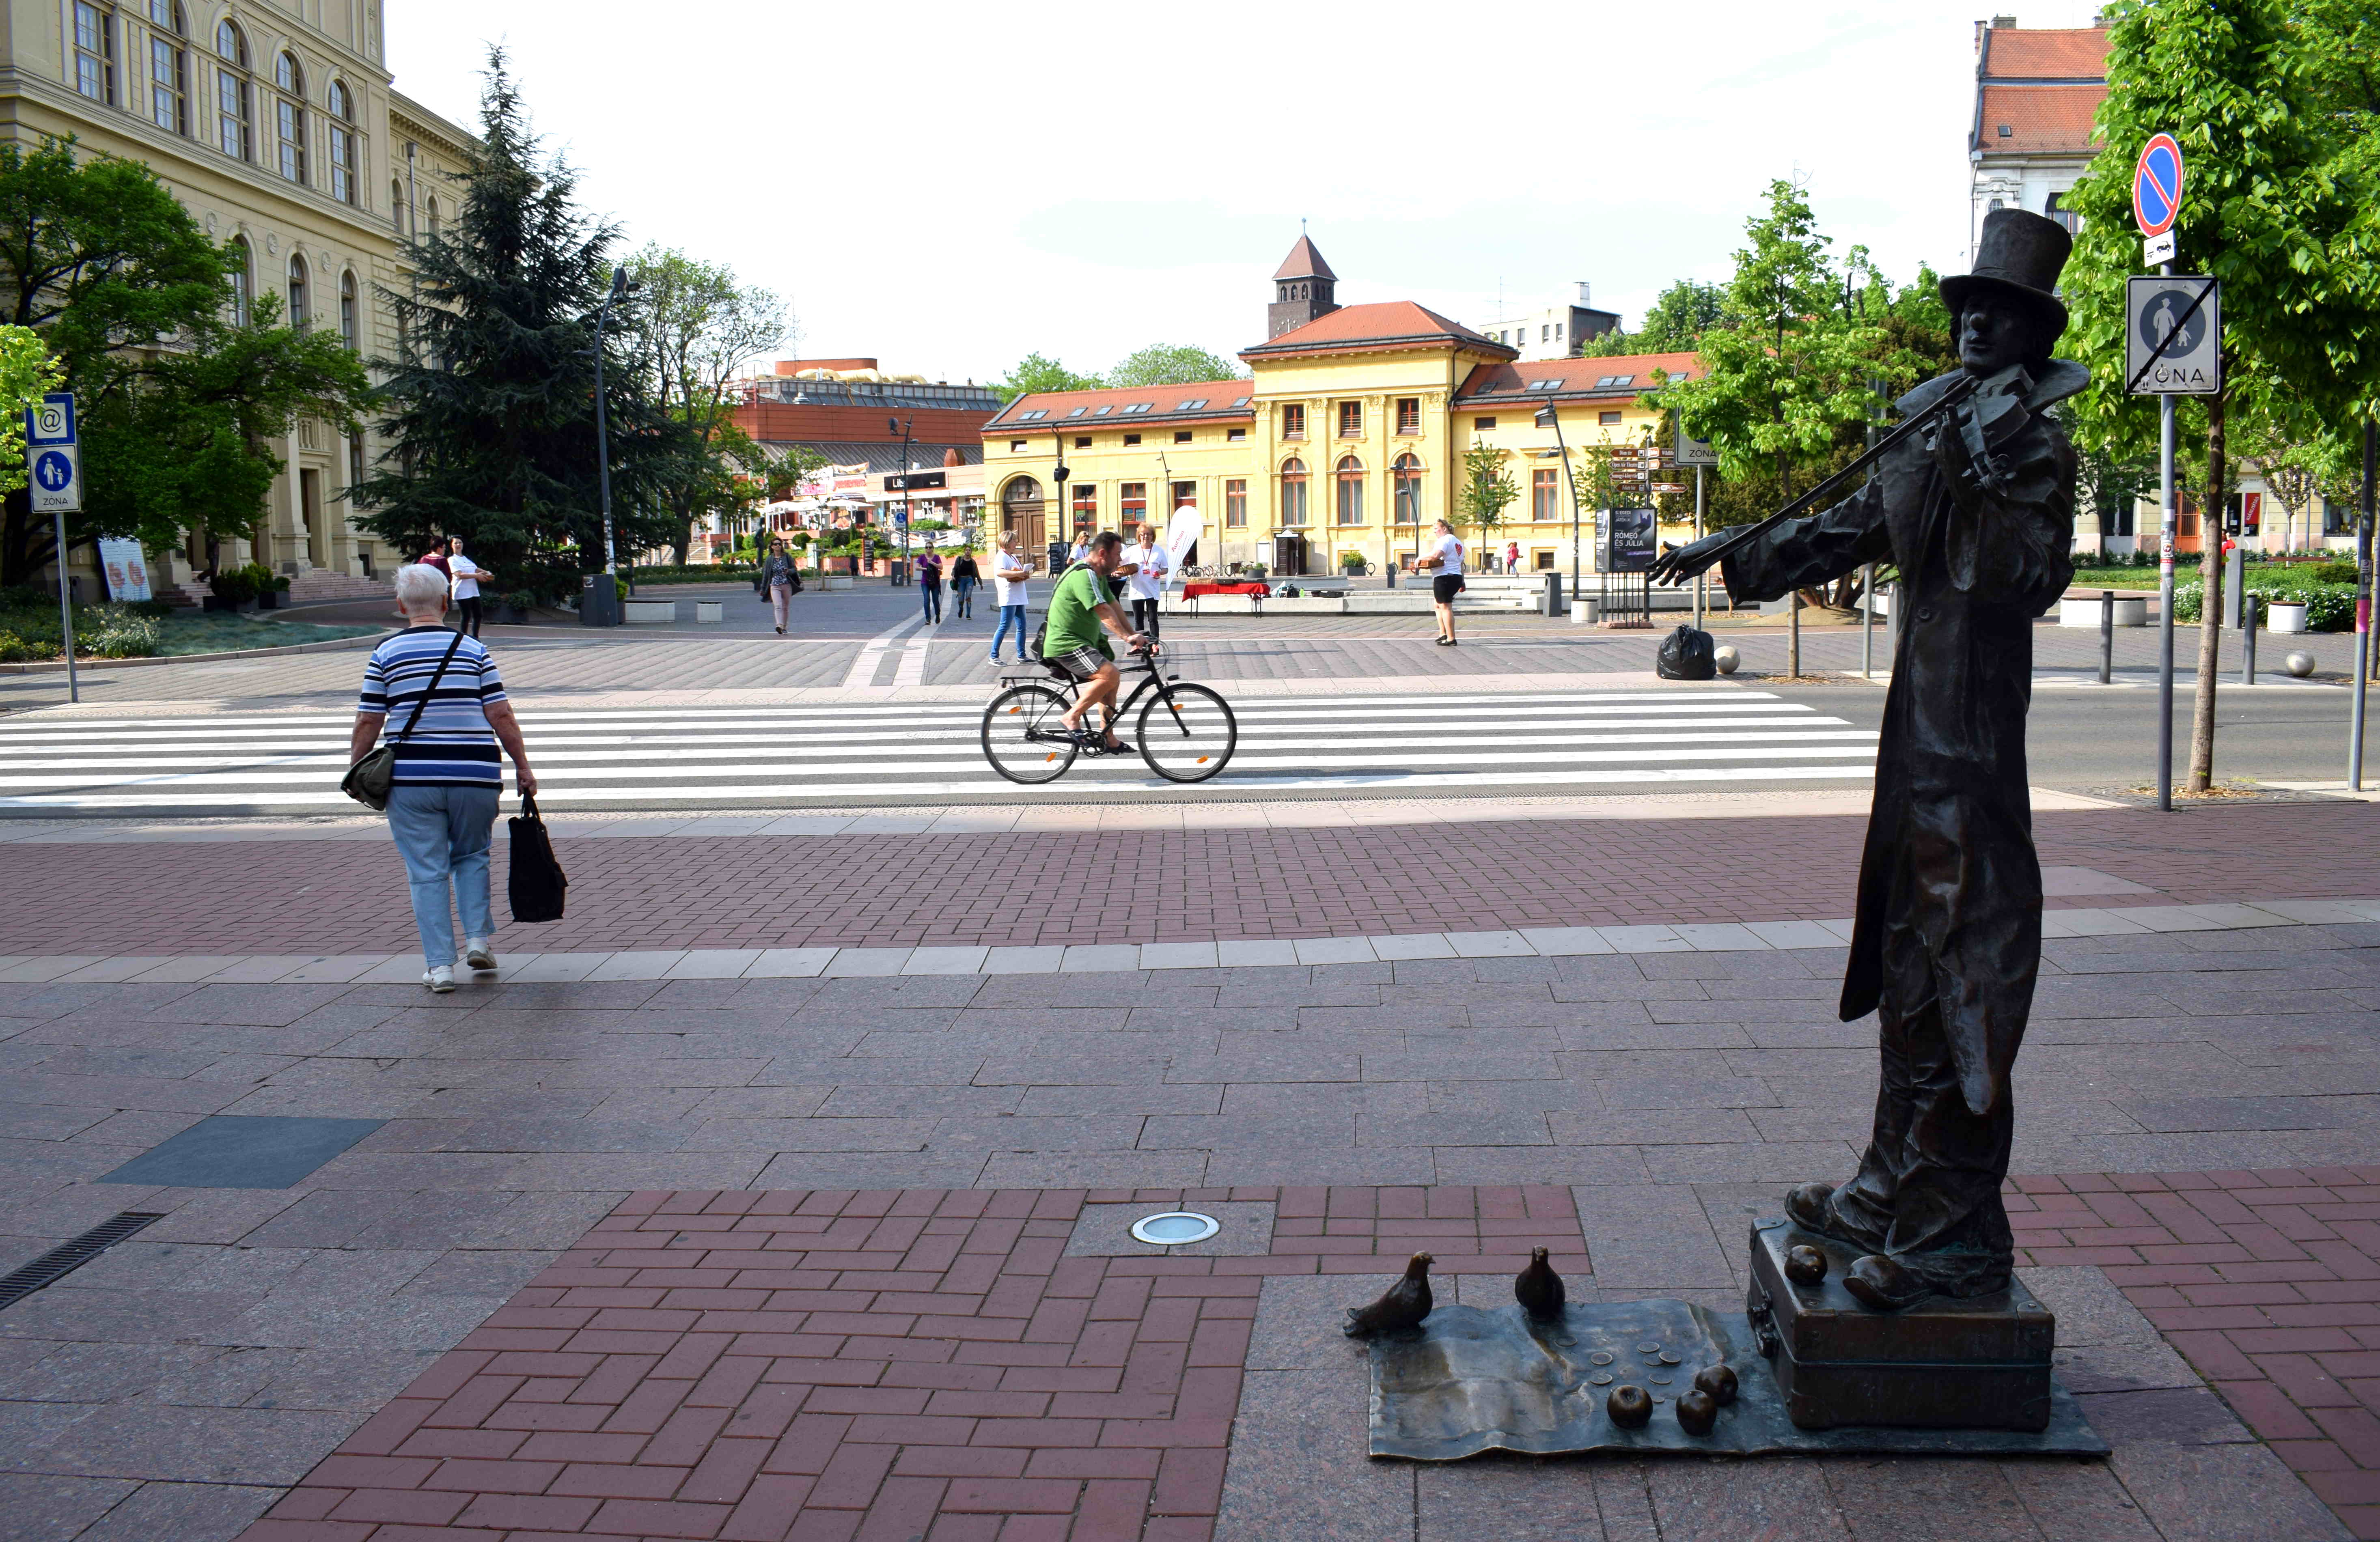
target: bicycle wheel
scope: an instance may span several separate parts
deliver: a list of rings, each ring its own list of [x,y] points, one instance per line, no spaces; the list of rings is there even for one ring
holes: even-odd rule
[[[1230,759],[1236,744],[1236,721],[1220,695],[1200,685],[1173,686],[1166,695],[1155,696],[1143,707],[1136,725],[1141,758],[1160,776],[1177,783],[1200,783],[1219,773]]]
[[[1065,773],[1075,760],[1078,749],[1062,720],[1068,704],[1062,694],[1050,686],[1027,685],[1010,688],[994,698],[985,710],[981,725],[981,743],[988,760],[996,771],[1011,782],[1030,785],[1048,783]]]

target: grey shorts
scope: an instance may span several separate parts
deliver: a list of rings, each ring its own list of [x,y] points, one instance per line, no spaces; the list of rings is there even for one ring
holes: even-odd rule
[[[1062,670],[1075,682],[1087,682],[1112,662],[1096,647],[1087,647],[1067,652],[1048,657],[1044,662]]]

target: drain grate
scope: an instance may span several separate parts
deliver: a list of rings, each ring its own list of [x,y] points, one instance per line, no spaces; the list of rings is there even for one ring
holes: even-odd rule
[[[0,1279],[0,1308],[4,1308],[49,1285],[98,1257],[103,1252],[164,1217],[163,1213],[122,1212]]]

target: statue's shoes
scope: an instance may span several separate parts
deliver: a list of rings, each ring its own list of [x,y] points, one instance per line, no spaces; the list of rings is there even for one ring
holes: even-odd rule
[[[1857,1259],[1843,1278],[1843,1286],[1853,1297],[1871,1309],[1880,1311],[1899,1311],[1934,1293],[1932,1287],[1891,1257],[1874,1253]]]
[[[1833,1229],[1829,1203],[1833,1191],[1832,1185],[1821,1183],[1811,1183],[1800,1185],[1789,1191],[1784,1201],[1787,1215],[1793,1223],[1804,1231],[1826,1234]]]

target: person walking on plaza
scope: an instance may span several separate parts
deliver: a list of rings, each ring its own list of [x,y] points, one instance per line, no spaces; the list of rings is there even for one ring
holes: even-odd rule
[[[941,560],[935,551],[929,547],[916,558],[916,572],[921,593],[921,602],[925,620],[936,625],[942,623],[941,592],[943,567]]]
[[[955,602],[954,619],[971,618],[971,597],[981,577],[971,549],[962,551],[951,566],[950,580]]]
[[[1151,638],[1159,637],[1159,613],[1164,580],[1170,570],[1170,556],[1164,548],[1157,544],[1154,526],[1145,523],[1139,526],[1137,544],[1127,553],[1126,574],[1134,629]]]
[[[518,791],[531,796],[537,788],[518,725],[491,654],[479,640],[442,624],[448,606],[448,582],[424,563],[400,568],[394,588],[407,628],[382,641],[368,660],[351,737],[350,762],[367,754],[387,729],[395,756],[386,819],[407,873],[413,912],[425,959],[424,987],[440,994],[454,990],[456,914],[462,924],[464,962],[476,972],[495,968],[489,866],[492,831],[503,785],[499,745],[514,764]]]
[[[1089,553],[1053,587],[1046,625],[1045,661],[1063,671],[1081,686],[1076,701],[1062,720],[1083,747],[1114,754],[1126,748],[1112,732],[1114,702],[1122,678],[1101,628],[1123,639],[1133,649],[1154,648],[1153,640],[1135,631],[1126,621],[1108,581],[1123,565],[1123,539],[1114,532],[1100,532],[1089,544]],[[1103,709],[1102,727],[1095,732],[1083,726],[1094,706]]]
[[[1521,556],[1521,549],[1516,541],[1509,541],[1505,552],[1504,572],[1508,575],[1516,574],[1520,571]]]
[[[1069,561],[1070,565],[1079,565],[1086,562],[1090,551],[1090,537],[1086,533],[1079,532],[1070,552]]]
[[[491,571],[479,566],[466,554],[464,539],[460,536],[450,538],[447,564],[457,616],[455,625],[475,638],[480,637],[482,606],[480,582],[492,580],[494,575]]]
[[[1433,575],[1433,601],[1440,633],[1438,642],[1440,646],[1457,646],[1453,616],[1453,599],[1463,589],[1464,547],[1446,519],[1436,520],[1432,540],[1414,564],[1415,571],[1430,571]]]
[[[1026,620],[1031,566],[1016,553],[1017,533],[1011,529],[1000,532],[992,557],[995,598],[1001,614],[989,657],[995,667],[1000,662],[1000,648],[1013,625],[1015,631],[1017,662],[1026,662],[1028,634]]]
[[[790,601],[798,585],[798,569],[784,542],[781,540],[776,542],[761,571],[760,579],[770,598],[776,635],[784,636],[790,621]]]

